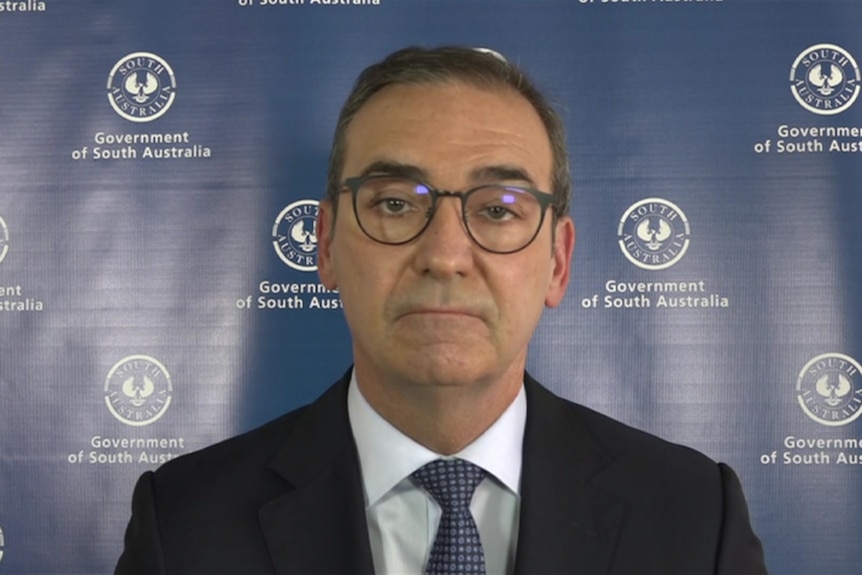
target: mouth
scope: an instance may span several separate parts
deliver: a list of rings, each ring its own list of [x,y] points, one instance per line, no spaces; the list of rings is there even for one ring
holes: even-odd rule
[[[448,319],[462,319],[466,318],[473,319],[484,320],[484,314],[479,310],[474,307],[440,306],[433,306],[421,305],[423,306],[411,307],[403,311],[400,315],[402,318],[417,317]]]
[[[481,314],[475,310],[471,309],[461,308],[437,307],[422,307],[408,310],[401,315],[404,317],[414,315],[425,315],[448,316],[466,316],[481,319]]]

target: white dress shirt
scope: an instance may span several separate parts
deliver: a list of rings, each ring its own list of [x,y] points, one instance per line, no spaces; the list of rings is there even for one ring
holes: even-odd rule
[[[376,575],[422,575],[433,544],[442,510],[429,494],[410,479],[410,475],[425,464],[442,457],[406,436],[379,415],[360,393],[354,370],[348,392],[348,410],[350,423],[357,447],[364,486],[366,516],[375,571]],[[523,436],[526,418],[526,396],[523,386],[516,398],[503,414],[480,437],[453,456],[466,460],[484,469],[488,474],[476,489],[470,508],[476,521],[485,554],[487,575],[509,575],[513,574],[518,531]]]

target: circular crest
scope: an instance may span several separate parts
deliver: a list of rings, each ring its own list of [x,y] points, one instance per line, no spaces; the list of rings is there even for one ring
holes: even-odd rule
[[[8,251],[9,243],[9,233],[8,228],[5,221],[0,216],[0,263],[4,260]]]
[[[799,104],[808,111],[821,115],[834,115],[846,110],[855,102],[860,90],[860,70],[853,56],[841,47],[831,44],[818,44],[805,49],[794,61],[790,74],[790,84],[792,93]]]
[[[815,357],[805,364],[798,376],[796,388],[799,405],[808,417],[821,424],[829,426],[839,426],[848,424],[858,418],[862,412],[862,367],[854,358],[838,353],[826,353]]]
[[[272,242],[277,255],[285,264],[299,271],[310,272],[317,271],[317,217],[319,209],[319,201],[309,199],[291,203],[278,214],[272,230]]]
[[[173,70],[165,60],[154,54],[147,52],[136,52],[127,55],[118,61],[110,72],[107,84],[107,97],[114,110],[122,117],[130,121],[140,123],[153,121],[166,113],[173,103],[175,97],[176,81]]]
[[[131,355],[120,360],[112,367],[107,376],[105,384],[105,403],[114,417],[126,425],[135,426],[149,425],[159,419],[167,410],[170,405],[172,396],[172,384],[170,374],[163,364],[154,358],[146,355]]]
[[[668,268],[679,262],[688,249],[690,240],[690,227],[686,216],[676,204],[661,198],[646,198],[630,206],[620,219],[617,230],[618,243],[623,254],[631,263],[643,269],[652,270],[660,270]]]

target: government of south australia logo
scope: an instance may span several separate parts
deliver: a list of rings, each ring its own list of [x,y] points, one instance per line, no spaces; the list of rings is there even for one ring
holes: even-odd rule
[[[816,422],[829,426],[839,426],[848,424],[858,418],[862,412],[862,368],[856,360],[846,355],[838,353],[827,353],[815,357],[806,363],[799,374],[796,387],[798,402],[805,414]]]
[[[134,52],[119,60],[110,72],[107,83],[107,97],[114,110],[122,117],[133,122],[150,122],[164,115],[173,103],[175,96],[176,83],[174,72],[165,60],[154,54],[146,52]]]
[[[154,358],[146,355],[131,355],[120,360],[112,367],[107,376],[104,389],[106,405],[114,417],[125,424],[133,426],[143,426],[153,423],[165,413],[170,405],[173,392],[170,374],[163,364]]]
[[[272,242],[277,255],[285,264],[299,271],[311,272],[317,270],[317,218],[319,206],[319,202],[315,200],[302,200],[292,203],[283,209],[277,216],[272,231]]]
[[[833,115],[842,112],[854,103],[860,91],[860,70],[854,58],[845,50],[833,44],[818,44],[805,49],[794,61],[790,74],[791,91],[799,104],[808,111],[821,115]]]
[[[626,210],[619,222],[617,229],[618,243],[623,254],[633,264],[646,270],[661,270],[671,267],[683,257],[689,247],[690,237],[690,227],[686,216],[678,206],[667,200],[659,198],[648,198],[635,203]]]
[[[4,260],[8,251],[9,238],[9,234],[7,226],[5,221],[0,216],[0,263]]]

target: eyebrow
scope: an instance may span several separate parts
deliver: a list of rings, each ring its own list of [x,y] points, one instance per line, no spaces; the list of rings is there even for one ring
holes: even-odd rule
[[[470,180],[480,182],[517,181],[526,182],[531,186],[535,186],[534,180],[526,170],[518,166],[501,164],[478,167],[470,172]],[[417,166],[390,160],[378,160],[365,167],[361,172],[360,176],[375,175],[383,175],[407,178],[427,182],[429,175],[427,171]]]
[[[509,165],[490,165],[477,168],[470,172],[470,176],[473,181],[520,181],[528,183],[531,186],[535,186],[534,180],[525,169],[517,166]]]
[[[424,170],[417,166],[409,164],[404,164],[396,161],[386,160],[378,160],[368,165],[361,171],[360,176],[377,175],[383,175],[406,178],[423,181],[427,180],[429,174]]]

